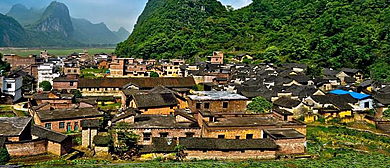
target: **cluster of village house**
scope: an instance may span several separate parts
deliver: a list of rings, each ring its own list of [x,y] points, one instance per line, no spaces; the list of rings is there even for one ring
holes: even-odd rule
[[[239,63],[224,63],[223,52],[214,52],[206,62],[197,62],[190,65],[179,59],[165,60],[148,60],[129,58],[118,58],[114,55],[100,54],[89,56],[88,52],[74,53],[65,57],[52,57],[44,50],[40,56],[22,57],[14,55],[5,55],[4,59],[11,64],[13,70],[0,78],[1,104],[12,104],[25,99],[29,117],[0,118],[0,147],[6,147],[12,156],[35,155],[50,152],[61,156],[72,151],[72,141],[70,137],[61,133],[72,131],[82,131],[82,145],[103,152],[108,150],[107,134],[100,131],[102,127],[112,128],[119,123],[124,122],[130,125],[129,129],[139,136],[140,154],[155,153],[173,153],[177,144],[184,146],[186,159],[243,159],[247,158],[264,159],[274,158],[279,155],[291,155],[305,153],[306,143],[306,123],[323,118],[327,121],[338,118],[341,122],[362,121],[382,124],[378,127],[388,132],[390,124],[386,121],[382,121],[382,113],[390,104],[390,87],[387,83],[373,82],[366,79],[367,75],[360,70],[344,68],[340,70],[324,69],[322,77],[310,78],[305,73],[307,68],[305,64],[291,63],[277,65],[269,64],[252,65]],[[22,89],[24,78],[35,78],[37,82],[48,81],[53,84],[53,89],[47,92],[41,91],[30,93]],[[269,113],[261,114],[248,112],[247,105],[256,97],[263,97],[274,104]],[[97,105],[118,103],[122,106],[117,111],[110,111],[112,117],[105,127],[98,124],[104,116],[103,111]],[[82,78],[80,69],[93,66],[107,70],[103,78]],[[80,90],[82,98],[76,98],[72,90]],[[241,60],[247,55],[239,55],[234,59]],[[159,74],[159,77],[149,77],[152,72]],[[374,110],[375,116],[368,112]]]

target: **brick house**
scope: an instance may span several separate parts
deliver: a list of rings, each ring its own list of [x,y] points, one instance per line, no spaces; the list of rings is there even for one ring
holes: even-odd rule
[[[32,65],[39,64],[43,63],[43,59],[35,56],[24,57],[18,56],[14,54],[10,54],[8,55],[4,55],[4,61],[10,63],[11,67],[12,70],[16,69],[20,67],[26,67]]]
[[[78,109],[74,108],[70,108],[68,109],[62,109],[46,110],[36,111],[34,115],[34,120],[35,124],[40,125],[48,129],[58,132],[62,132],[75,131],[82,130],[81,124],[81,120],[86,119],[100,119],[103,117],[103,113],[94,108],[82,108]]]
[[[0,126],[3,128],[0,130],[0,134],[5,138],[5,146],[7,149],[9,154],[13,157],[27,156],[43,154],[50,153],[61,156],[71,151],[72,139],[66,135],[65,135],[49,130],[37,125],[32,125],[32,117],[5,117],[0,119]]]
[[[224,57],[223,52],[215,51],[213,52],[213,56],[209,56],[208,55],[207,60],[206,62],[212,64],[223,64],[223,61]]]
[[[58,109],[71,108],[75,102],[75,98],[73,94],[67,93],[60,93],[52,91],[49,92],[36,94],[34,95],[32,100],[30,100],[33,105],[39,106],[45,103],[49,103],[50,108]]]
[[[296,130],[306,136],[306,124],[299,121],[295,120],[291,117],[286,117],[288,120],[280,119],[279,115],[277,116],[273,114],[240,114],[218,115],[208,112],[199,112],[197,115],[197,119],[199,124],[202,128],[202,137],[214,138],[231,139],[258,139],[262,138],[263,132],[264,129],[283,128],[290,128]]]
[[[67,90],[68,92],[72,90],[76,90],[77,88],[78,80],[77,78],[65,77],[58,77],[53,79],[53,89],[58,90]]]
[[[263,139],[267,139],[267,138],[271,139],[275,142],[278,147],[277,154],[297,154],[304,153],[306,148],[305,146],[306,138],[303,134],[299,132],[294,129],[286,128],[277,128],[275,129],[266,129],[264,130]]]
[[[31,125],[32,117],[0,117],[0,128],[1,126],[0,135],[1,135],[7,138],[7,141],[12,141],[12,142],[16,141],[20,141],[27,140],[31,139]]]
[[[180,113],[176,113],[173,115],[137,115],[134,113],[126,114],[121,114],[117,116],[116,115],[112,121],[113,126],[114,125],[120,122],[125,122],[130,124],[131,130],[136,134],[140,136],[138,143],[140,145],[151,145],[153,138],[158,137],[176,138],[183,137],[201,137],[201,130],[197,122],[192,116]],[[125,117],[121,116],[125,115]]]
[[[191,89],[195,84],[193,77],[182,77],[170,78],[165,78],[104,78],[92,79],[80,78],[78,82],[78,89],[82,92],[83,96],[108,96],[121,97],[120,90],[128,88],[124,85],[131,86],[136,86],[140,90],[149,90],[157,86],[161,85],[166,87],[170,89],[183,89],[181,88]]]
[[[175,96],[171,93],[149,93],[145,94],[140,93],[136,94],[133,94],[130,99],[130,102],[129,107],[138,109],[144,114],[169,115],[174,113],[174,111],[179,107],[178,102]]]
[[[79,76],[81,72],[80,67],[76,66],[71,66],[73,67],[69,66],[64,66],[63,69],[63,74],[69,76]]]
[[[249,100],[247,98],[241,95],[237,94],[227,91],[195,91],[194,94],[196,95],[188,95],[188,104],[190,109],[194,112],[203,111],[207,111],[215,113],[242,113],[246,111],[247,100]]]
[[[99,122],[99,120],[97,119],[89,119],[85,120],[81,120],[82,134],[82,146],[87,147],[93,147],[93,141],[94,137],[98,134]]]
[[[276,157],[277,146],[273,140],[267,139],[249,139],[245,140],[239,139],[226,139],[204,138],[179,138],[179,144],[185,147],[184,153],[187,159],[200,159],[198,160],[207,159],[272,159]]]

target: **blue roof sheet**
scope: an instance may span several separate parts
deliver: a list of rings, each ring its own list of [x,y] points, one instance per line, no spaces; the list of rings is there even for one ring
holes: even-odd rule
[[[367,98],[371,96],[371,95],[354,92],[351,92],[339,89],[335,90],[329,92],[332,94],[336,94],[339,95],[348,94],[352,96],[354,98],[359,100]]]

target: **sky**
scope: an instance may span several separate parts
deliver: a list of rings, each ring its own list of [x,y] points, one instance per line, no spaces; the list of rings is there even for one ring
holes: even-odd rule
[[[71,17],[78,18],[83,18],[88,20],[93,23],[97,23],[104,22],[108,28],[115,31],[122,27],[126,29],[131,32],[135,23],[136,23],[138,17],[142,12],[148,0],[56,0],[67,5],[69,9]],[[37,8],[42,8],[48,6],[52,0],[0,0],[0,13],[5,14],[11,9],[12,5],[20,3],[24,5],[28,8],[32,7]],[[253,0],[219,0],[225,5],[231,5],[235,8],[240,8],[250,4]]]

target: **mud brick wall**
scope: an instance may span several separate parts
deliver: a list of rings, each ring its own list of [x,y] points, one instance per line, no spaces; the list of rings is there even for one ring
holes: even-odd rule
[[[235,151],[211,151],[191,150],[185,150],[184,153],[186,154],[186,158],[189,159],[251,159],[271,159],[275,158],[275,156],[276,152],[274,151],[251,150]]]
[[[45,140],[31,140],[27,141],[15,142],[10,143],[6,143],[6,147],[9,153],[12,157],[18,157],[23,156],[36,155],[43,154],[47,152],[47,141]]]
[[[306,139],[304,138],[300,138],[302,139],[285,139],[275,140],[275,144],[276,143],[278,147],[277,154],[297,154],[304,153],[305,151],[305,143]]]

